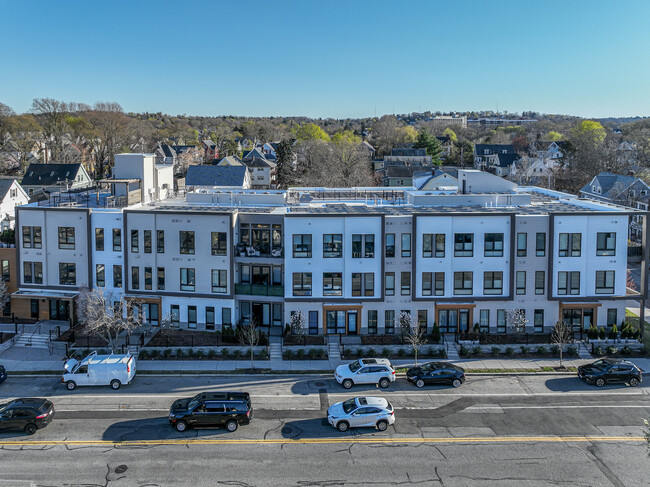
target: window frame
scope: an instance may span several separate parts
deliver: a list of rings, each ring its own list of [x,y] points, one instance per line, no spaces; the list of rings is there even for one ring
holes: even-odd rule
[[[105,282],[105,265],[103,264],[96,264],[95,275],[95,281],[97,286],[100,287],[105,287],[106,283]]]
[[[402,271],[400,274],[400,296],[407,296],[411,295],[411,271]]]
[[[515,278],[515,282],[516,286],[515,287],[517,296],[518,295],[525,295],[526,293],[526,271],[516,271]],[[521,281],[523,278],[523,284]],[[519,285],[522,284],[524,285]]]
[[[473,271],[454,271],[454,282],[453,295],[473,295]],[[466,287],[465,285],[468,281],[470,283],[470,287]],[[462,287],[458,287],[456,283],[462,283]],[[469,275],[469,281],[467,278]]]
[[[165,274],[165,267],[157,267],[156,276],[156,280],[157,284],[156,286],[157,290],[165,290],[166,281]]]
[[[75,227],[66,227],[58,226],[58,248],[64,250],[75,250]]]
[[[135,229],[131,229],[131,253],[139,253],[139,230]]]
[[[386,243],[385,244],[385,258],[393,258],[396,256],[395,252],[396,248],[395,233],[387,233],[389,234],[385,234]],[[388,242],[392,240],[392,244]],[[390,253],[389,251],[390,248]]]
[[[323,234],[323,258],[343,258],[343,234]]]
[[[343,276],[342,272],[324,272],[322,276],[322,283],[323,285],[322,290],[323,296],[343,296]],[[337,280],[340,283],[337,287]]]
[[[104,251],[104,228],[95,228],[95,251]]]
[[[454,233],[454,257],[473,257],[473,253],[474,233]]]
[[[181,291],[187,291],[191,292],[195,291],[196,284],[195,277],[195,268],[180,268],[180,277],[179,286]]]
[[[595,294],[614,294],[615,290],[615,270],[597,270],[595,280]],[[611,286],[607,285],[609,280],[608,277],[611,278]],[[599,280],[602,285],[599,287]]]
[[[164,253],[165,251],[165,234],[164,230],[157,230],[156,233],[156,246],[157,248],[156,253]]]
[[[293,296],[312,296],[312,285],[313,281],[311,272],[301,272],[297,273],[292,273],[292,282]],[[307,285],[306,281],[308,277],[309,282]],[[298,281],[298,286],[296,285]]]
[[[182,255],[195,255],[196,249],[196,236],[195,231],[179,230],[179,253]]]
[[[312,234],[292,234],[292,258],[312,258]]]
[[[484,271],[483,295],[503,295],[503,271]]]
[[[385,296],[395,296],[395,272],[385,272],[384,279],[384,292]],[[390,277],[392,280],[392,287],[388,287],[388,283]]]
[[[122,288],[123,282],[122,269],[122,265],[120,264],[114,264],[113,267],[113,287],[116,288]]]
[[[59,285],[67,285],[76,286],[76,263],[69,263],[59,262]],[[61,266],[67,266],[65,274],[67,280],[71,280],[71,282],[64,282],[64,279],[62,279],[63,273],[64,268]],[[69,277],[72,275],[72,278]],[[72,271],[69,270],[72,269]]]
[[[503,257],[504,249],[504,233],[484,233],[484,257]]]
[[[218,294],[227,294],[228,287],[227,276],[227,270],[221,269],[211,269],[211,292]],[[216,280],[214,279],[216,275]]]
[[[401,233],[401,257],[410,258],[412,254],[411,233]]]
[[[542,270],[540,271],[535,271],[535,295],[544,295],[545,293],[546,281],[545,276],[546,272]],[[539,286],[540,282],[541,281],[541,286],[540,284]],[[541,279],[540,278],[541,275]]]
[[[539,257],[545,257],[546,255],[546,233],[544,232],[537,232],[536,235],[536,256]]]
[[[211,256],[227,256],[227,242],[228,241],[227,232],[211,232]]]
[[[616,232],[597,232],[596,256],[616,256]],[[613,244],[613,247],[609,247],[608,243],[610,239]]]
[[[518,232],[516,236],[516,257],[527,257],[527,232]]]
[[[119,228],[113,228],[112,231],[112,247],[114,252],[121,252],[122,250],[122,244],[121,229]]]

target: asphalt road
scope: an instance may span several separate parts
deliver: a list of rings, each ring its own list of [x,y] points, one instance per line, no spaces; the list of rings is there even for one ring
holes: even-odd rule
[[[57,409],[54,423],[30,437],[18,432],[0,432],[0,486],[63,485],[139,486],[172,485],[283,486],[486,485],[534,485],[635,486],[648,485],[650,462],[641,429],[643,418],[650,418],[650,380],[634,388],[616,384],[599,390],[569,375],[554,376],[471,376],[461,388],[433,386],[420,390],[400,378],[387,390],[358,386],[347,392],[329,377],[307,376],[243,377],[166,377],[138,376],[132,384],[114,392],[108,388],[82,388],[69,392],[53,378],[10,377],[0,387],[0,400],[29,396],[50,397]],[[201,390],[249,390],[255,407],[254,422],[232,434],[218,428],[178,433],[169,426],[165,413],[175,398],[192,396]],[[385,432],[365,429],[341,433],[326,424],[323,414],[329,405],[353,395],[383,395],[396,407],[396,424]]]

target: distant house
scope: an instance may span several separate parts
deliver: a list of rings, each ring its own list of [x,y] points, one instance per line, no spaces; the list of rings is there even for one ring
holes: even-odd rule
[[[422,166],[405,166],[388,166],[381,172],[383,173],[382,180],[383,186],[388,187],[409,187],[413,186],[413,182],[414,174],[418,172],[423,172]]]
[[[554,160],[561,159],[565,155],[567,148],[567,142],[563,141],[538,141],[534,143],[535,147],[535,152],[538,158],[544,160]]]
[[[267,159],[270,159],[274,160],[277,158],[276,149],[278,143],[274,142],[265,142],[261,148],[262,152]]]
[[[361,148],[366,150],[371,158],[372,160],[375,156],[376,151],[374,147],[368,142],[364,140],[361,144]]]
[[[520,155],[513,153],[497,153],[488,165],[486,170],[493,173],[498,176],[503,177],[509,176],[512,171],[515,170],[515,166],[521,158]]]
[[[436,137],[441,145],[443,158],[450,157],[453,146],[453,143],[450,136],[446,135],[447,136],[438,136]]]
[[[243,165],[239,166],[222,166],[200,165],[191,165],[188,169],[185,181],[186,189],[206,187],[227,187],[231,188],[235,187],[245,189],[251,188],[251,176],[247,167]]]
[[[390,155],[384,156],[384,169],[392,165],[402,165],[409,166],[413,165],[422,166],[432,166],[432,158],[426,154],[426,149],[422,148],[392,148]]]
[[[29,203],[29,197],[16,179],[0,179],[0,230],[3,232],[8,229],[13,229],[15,224],[15,207]]]
[[[496,154],[515,154],[516,152],[513,145],[509,144],[476,144],[474,147],[474,165],[475,169],[486,170],[487,167],[496,163]]]
[[[176,152],[171,145],[158,143],[156,148],[154,152],[156,159],[156,164],[165,164],[174,165],[176,162],[177,153]]]
[[[202,139],[202,145],[204,153],[204,161],[206,162],[211,161],[219,156],[219,152],[217,148],[216,143],[210,139]]]
[[[82,164],[78,163],[74,164],[57,164],[53,163],[43,164],[30,164],[22,180],[21,185],[30,197],[42,193],[50,193],[68,189],[79,189],[92,186],[92,181]]]
[[[413,186],[419,190],[450,190],[457,189],[458,185],[458,172],[457,168],[436,168],[429,174],[418,175],[414,173],[413,180]]]
[[[212,165],[221,166],[243,166],[243,164],[241,160],[237,157],[233,155],[229,156],[227,156],[220,159],[215,159],[212,161]]]
[[[241,161],[248,167],[251,174],[252,186],[253,189],[275,189],[277,184],[276,177],[276,163],[270,160],[258,149],[255,149],[245,154]]]

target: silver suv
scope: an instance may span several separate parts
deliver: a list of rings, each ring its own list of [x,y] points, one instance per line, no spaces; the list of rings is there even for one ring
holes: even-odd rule
[[[395,381],[395,372],[389,360],[382,358],[364,358],[351,363],[338,366],[335,371],[335,378],[339,384],[342,384],[344,388],[348,389],[357,384],[378,384],[381,388],[385,388],[389,387],[390,383]]]
[[[375,427],[381,431],[385,431],[389,425],[394,424],[395,420],[393,407],[386,399],[379,397],[356,397],[334,404],[328,408],[328,422],[342,432],[346,431],[351,427]]]

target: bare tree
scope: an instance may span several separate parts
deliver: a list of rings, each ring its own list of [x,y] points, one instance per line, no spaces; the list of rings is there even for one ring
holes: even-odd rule
[[[242,346],[246,346],[249,347],[250,353],[251,366],[253,370],[255,369],[254,362],[254,347],[260,343],[261,339],[261,333],[258,328],[255,318],[251,318],[248,324],[238,326],[239,339]]]
[[[401,312],[398,319],[398,323],[402,331],[403,337],[413,350],[415,358],[415,367],[418,363],[418,353],[421,347],[427,343],[425,336],[425,329],[420,327],[416,319],[408,312]]]
[[[306,319],[304,315],[301,311],[292,313],[290,320],[289,327],[289,331],[290,335],[295,336],[299,336],[303,334],[306,326]]]
[[[127,301],[122,293],[117,300],[112,292],[107,292],[101,288],[92,289],[82,288],[77,297],[77,315],[80,322],[86,325],[87,331],[95,334],[104,339],[107,345],[113,352],[117,351],[117,347],[120,335],[124,333],[128,334],[141,325],[139,319],[132,311],[133,301]]]
[[[7,286],[5,282],[5,281],[0,279],[0,309],[4,309],[5,306],[9,303],[11,298],[9,292],[8,294]]]
[[[525,317],[525,310],[521,309],[514,308],[506,309],[506,322],[508,327],[512,332],[517,333],[522,333],[525,331],[525,327],[529,320]]]
[[[571,327],[563,322],[558,321],[555,325],[551,334],[550,337],[552,343],[558,346],[559,350],[560,358],[560,367],[562,367],[563,355],[565,345],[573,342],[573,337]]]
[[[62,162],[63,156],[65,145],[65,134],[68,128],[65,118],[69,111],[69,104],[64,102],[48,98],[34,98],[32,105],[31,110],[37,117],[41,125],[46,147],[49,151],[54,162]]]
[[[538,159],[524,154],[520,160],[515,163],[514,174],[511,171],[511,179],[519,185],[529,185],[533,179],[538,176],[534,171],[534,165],[540,160]],[[547,174],[545,173],[540,173],[539,176]]]
[[[118,103],[112,102],[99,102],[94,105],[92,110],[88,111],[85,115],[92,128],[92,134],[90,142],[94,150],[95,165],[97,174],[102,177],[106,176],[106,171],[114,164],[114,156],[127,145],[127,129],[130,124],[130,120],[124,113],[122,108]]]

